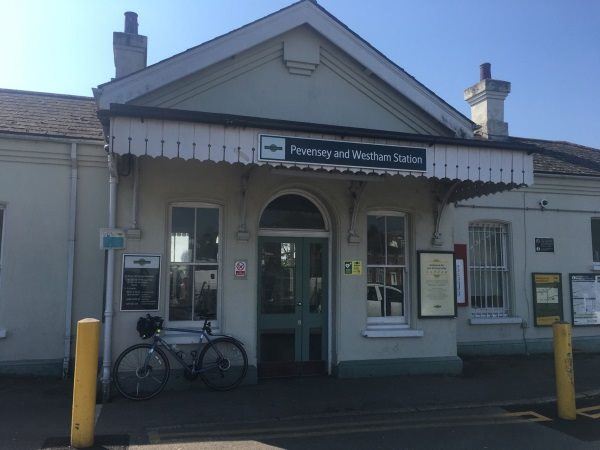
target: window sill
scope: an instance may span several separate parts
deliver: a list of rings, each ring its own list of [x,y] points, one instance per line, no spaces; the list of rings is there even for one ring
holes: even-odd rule
[[[200,343],[201,335],[194,333],[172,332],[166,332],[161,336],[167,343],[172,344],[182,344],[180,345],[189,344],[196,344]],[[213,334],[218,334],[220,330],[212,328]],[[196,330],[201,332],[201,327]],[[206,342],[205,338],[202,342]]]
[[[406,326],[395,326],[397,327],[375,328],[368,328],[364,329],[361,333],[363,337],[370,338],[402,338],[423,337],[424,333],[423,330],[413,329],[409,328]]]
[[[473,318],[469,319],[470,325],[490,325],[511,324],[518,324],[520,325],[523,321],[523,319],[519,317],[506,317],[504,318]]]

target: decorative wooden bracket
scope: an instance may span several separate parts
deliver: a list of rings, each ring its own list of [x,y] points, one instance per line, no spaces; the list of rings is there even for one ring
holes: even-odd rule
[[[434,230],[432,238],[432,245],[438,247],[444,246],[443,236],[439,230],[442,217],[447,205],[450,200],[452,195],[460,182],[456,182],[449,186],[443,193],[441,192],[443,188],[439,189],[437,193],[437,205],[434,211]]]
[[[249,182],[250,176],[252,169],[250,169],[244,173],[241,178],[241,185],[240,208],[240,224],[238,228],[237,235],[237,239],[241,241],[248,241],[250,237],[250,234],[247,228],[246,218],[247,206],[247,193]]]
[[[349,190],[351,198],[350,215],[350,225],[348,231],[348,242],[351,244],[356,244],[360,243],[360,237],[356,229],[356,225],[359,207],[360,200],[366,186],[366,181],[351,181],[350,183]]]

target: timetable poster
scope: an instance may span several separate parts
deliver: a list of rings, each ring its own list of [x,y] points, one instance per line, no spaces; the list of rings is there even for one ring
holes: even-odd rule
[[[600,275],[585,273],[587,274],[570,274],[570,281],[573,321],[573,325],[578,326],[600,325]]]
[[[535,326],[552,326],[552,323],[563,321],[562,291],[561,273],[532,273],[533,291]]]

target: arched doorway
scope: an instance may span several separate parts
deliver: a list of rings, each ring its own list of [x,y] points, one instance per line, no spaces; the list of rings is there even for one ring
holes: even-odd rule
[[[259,225],[258,257],[259,265],[258,294],[258,367],[260,377],[315,375],[325,373],[328,350],[328,313],[329,293],[328,284],[329,222],[322,209],[311,199],[298,193],[287,193],[272,199],[262,212]]]

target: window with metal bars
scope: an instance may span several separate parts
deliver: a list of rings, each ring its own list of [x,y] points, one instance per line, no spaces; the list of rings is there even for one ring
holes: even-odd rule
[[[509,229],[506,224],[491,222],[479,222],[469,224],[469,283],[472,314],[474,318],[502,318],[511,316],[509,255],[508,256]]]

